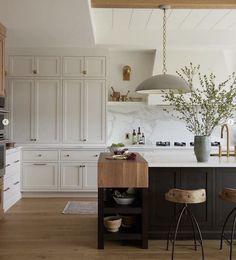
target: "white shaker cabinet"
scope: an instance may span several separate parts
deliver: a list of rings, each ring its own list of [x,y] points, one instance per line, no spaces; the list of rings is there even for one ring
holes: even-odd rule
[[[104,80],[64,80],[63,85],[63,143],[73,143],[96,144],[105,143],[106,126],[105,123],[106,112],[105,108],[106,104],[106,88]]]
[[[16,77],[26,77],[30,76],[30,77],[34,76],[41,77],[56,77],[60,76],[61,72],[61,64],[60,57],[54,56],[40,56],[18,55],[12,55],[10,56],[9,57],[9,76]]]
[[[22,168],[22,191],[54,191],[58,189],[58,164],[56,163],[37,162],[33,163],[23,163]]]
[[[83,181],[82,165],[77,163],[73,164],[62,164],[61,169],[61,190],[66,191],[77,191],[82,190],[83,186]]]
[[[60,123],[59,114],[60,90],[60,80],[45,79],[41,80],[23,79],[11,79],[9,82],[10,105],[11,115],[11,138],[17,142],[22,143],[55,143],[59,142],[59,121]]]
[[[86,162],[87,163],[83,163],[83,190],[97,191],[97,163],[93,162],[90,163]]]
[[[35,135],[36,143],[59,143],[59,121],[60,123],[59,114],[59,104],[61,95],[60,84],[60,80],[35,80],[35,113],[34,117],[35,125]]]
[[[105,57],[101,56],[74,56],[72,57],[63,57],[63,76],[66,77],[73,77],[92,78],[105,78],[106,76],[106,61]]]
[[[97,191],[97,164],[91,162],[87,163],[83,162],[79,162],[75,163],[65,163],[61,165],[61,190],[64,191]]]
[[[8,86],[11,104],[10,103],[11,117],[11,122],[10,126],[11,132],[11,139],[20,143],[28,143],[32,142],[34,131],[34,124],[31,111],[34,89],[34,80],[28,79],[13,79],[15,80],[10,80]]]

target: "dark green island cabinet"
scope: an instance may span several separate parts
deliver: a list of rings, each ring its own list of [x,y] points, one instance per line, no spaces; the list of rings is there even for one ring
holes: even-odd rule
[[[170,188],[193,189],[205,188],[207,193],[207,199],[206,203],[191,205],[192,210],[197,218],[204,238],[207,239],[219,239],[223,221],[231,209],[236,206],[235,204],[227,202],[221,200],[218,195],[220,191],[225,188],[236,188],[236,163],[234,167],[149,167],[149,239],[166,239],[171,219],[178,210],[181,205],[176,205],[165,200],[165,194]],[[188,223],[183,223],[182,226],[180,236],[184,239],[191,235],[188,230]]]

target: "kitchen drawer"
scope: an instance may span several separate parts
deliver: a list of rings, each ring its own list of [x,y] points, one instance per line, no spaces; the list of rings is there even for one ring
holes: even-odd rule
[[[8,189],[8,191],[11,187],[11,189],[15,186],[17,186],[20,182],[20,178],[19,174],[15,174],[11,176],[6,178],[5,176],[4,179],[4,190]]]
[[[22,154],[22,157],[23,161],[57,161],[58,159],[58,151],[56,150],[24,150]]]
[[[62,150],[61,153],[61,161],[97,161],[100,153],[102,151],[94,150],[90,151],[86,150],[81,151],[71,150]]]
[[[17,152],[6,154],[6,165],[9,165],[10,163],[10,165],[15,163],[20,162],[20,153],[18,150]]]

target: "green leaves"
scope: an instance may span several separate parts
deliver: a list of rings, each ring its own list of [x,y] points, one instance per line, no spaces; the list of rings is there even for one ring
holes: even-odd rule
[[[171,89],[167,92],[163,92],[163,100],[168,102],[173,108],[176,113],[171,115],[186,122],[187,129],[195,135],[210,135],[215,127],[231,118],[236,108],[236,104],[235,100],[236,96],[236,79],[235,72],[224,81],[219,84],[215,83],[216,76],[212,73],[209,75],[202,75],[199,71],[201,65],[194,66],[191,62],[189,67],[186,66],[176,73],[187,82],[190,90],[190,94],[184,94],[180,92],[176,95]],[[194,88],[193,83],[193,79],[197,76],[200,86],[199,88]],[[163,110],[170,113],[168,109]]]

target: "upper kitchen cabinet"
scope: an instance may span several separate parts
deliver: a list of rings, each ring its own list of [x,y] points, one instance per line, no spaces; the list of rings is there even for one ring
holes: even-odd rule
[[[99,144],[105,143],[106,125],[106,109],[105,111],[106,103],[106,86],[104,80],[64,80],[63,83],[63,142],[66,143]]]
[[[86,57],[80,56],[76,56],[78,57],[72,56],[74,57],[63,57],[63,76],[66,77],[70,77],[91,78],[105,78],[106,76],[106,58],[102,56],[84,56]]]
[[[10,79],[9,82],[10,106],[11,112],[11,138],[17,142],[22,143],[59,143],[59,124],[60,120],[59,115],[59,104],[61,97],[61,89],[59,80],[49,79],[36,80],[24,78],[25,79]]]
[[[4,26],[0,23],[0,96],[5,96],[5,44],[6,30]]]
[[[18,55],[13,55],[9,56],[9,76],[16,77],[34,77],[32,76],[41,77],[59,77],[61,73],[61,61],[60,57],[54,56],[38,56]]]

